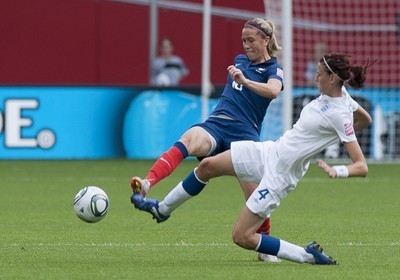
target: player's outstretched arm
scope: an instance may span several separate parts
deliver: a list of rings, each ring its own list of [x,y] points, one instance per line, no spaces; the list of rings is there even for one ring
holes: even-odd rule
[[[357,141],[354,141],[345,143],[344,146],[348,153],[353,163],[346,165],[340,165],[330,166],[324,161],[319,158],[316,162],[318,167],[324,170],[325,173],[331,178],[336,178],[359,177],[365,177],[368,172],[368,167],[365,158],[359,145]]]

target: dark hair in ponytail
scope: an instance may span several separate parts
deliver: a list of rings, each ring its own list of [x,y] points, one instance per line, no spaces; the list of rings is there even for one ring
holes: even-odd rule
[[[337,54],[329,54],[324,56],[320,61],[320,63],[324,64],[328,73],[336,75],[342,83],[347,82],[349,86],[355,89],[359,89],[363,87],[364,82],[366,78],[366,73],[368,68],[372,66],[375,62],[374,60],[372,64],[368,59],[366,65],[352,65],[349,60],[348,56],[341,54]]]
[[[372,66],[373,62],[371,65],[370,59],[369,61],[368,59],[366,65],[352,65],[350,69],[351,77],[348,82],[349,86],[354,87],[352,88],[358,89],[363,87],[363,84],[366,78],[366,73],[368,68]]]

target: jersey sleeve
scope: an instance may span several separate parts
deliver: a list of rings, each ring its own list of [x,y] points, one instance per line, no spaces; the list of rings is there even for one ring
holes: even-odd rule
[[[349,96],[349,101],[353,110],[353,112],[357,111],[358,107],[359,109],[359,105],[349,94],[348,98]]]
[[[268,80],[273,78],[277,79],[282,82],[282,86],[281,90],[285,89],[284,88],[283,81],[284,76],[283,69],[278,65],[275,67],[271,67],[271,69],[268,69],[270,70],[266,72],[265,81],[268,82]]]
[[[355,141],[357,140],[353,124],[352,116],[351,115],[340,118],[334,118],[334,120],[332,124],[337,133],[339,137],[341,142],[350,142]]]
[[[283,69],[281,67],[277,66],[275,67],[270,67],[272,68],[267,71],[267,81],[272,78],[278,79],[279,80],[283,83],[284,74],[283,73]]]
[[[357,111],[358,107],[359,109],[359,104],[353,99],[347,91],[347,90],[343,85],[342,89],[342,93],[344,93],[345,94],[348,101],[351,107],[353,112]]]

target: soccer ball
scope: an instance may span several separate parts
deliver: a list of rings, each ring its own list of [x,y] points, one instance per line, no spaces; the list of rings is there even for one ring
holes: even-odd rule
[[[82,220],[89,223],[94,223],[99,221],[103,219],[107,213],[109,206],[109,200],[107,194],[100,188],[96,186],[87,186],[79,191],[76,195],[74,201],[74,209],[77,216]]]

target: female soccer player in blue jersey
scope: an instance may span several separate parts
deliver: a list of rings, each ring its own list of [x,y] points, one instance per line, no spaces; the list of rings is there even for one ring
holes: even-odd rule
[[[150,189],[161,180],[171,174],[186,156],[195,156],[199,158],[215,155],[230,149],[231,142],[242,140],[260,141],[260,133],[261,125],[270,102],[278,96],[283,87],[283,72],[275,56],[281,48],[276,39],[274,22],[256,17],[246,22],[242,30],[242,43],[245,54],[241,54],[236,57],[233,65],[229,66],[226,86],[215,109],[206,121],[195,125],[185,132],[179,140],[166,152],[159,157],[144,179],[137,177],[131,178],[131,186],[134,193],[141,193],[144,197]],[[246,200],[257,185],[248,182],[240,182]],[[269,233],[270,228],[270,222],[268,217],[259,232]],[[259,260],[268,260],[266,255],[259,254]],[[186,195],[196,195],[191,192]]]
[[[274,237],[258,233],[257,230],[264,221],[279,205],[281,200],[294,189],[299,181],[306,173],[310,164],[310,160],[327,147],[338,140],[342,142],[350,157],[352,163],[346,165],[330,166],[322,160],[317,161],[318,166],[324,170],[331,178],[345,178],[355,176],[365,177],[369,170],[362,151],[356,138],[355,131],[370,125],[372,120],[368,112],[350,97],[344,86],[345,82],[353,88],[361,88],[365,80],[366,71],[369,66],[351,65],[347,57],[339,54],[323,55],[317,66],[316,82],[321,95],[304,107],[296,124],[275,142],[271,141],[260,142],[250,141],[240,141],[231,143],[231,149],[215,156],[204,159],[194,171],[181,182],[160,202],[150,198],[144,199],[139,195],[132,195],[131,199],[138,209],[148,212],[159,222],[165,221],[175,209],[188,200],[191,196],[182,194],[178,196],[173,193],[183,189],[191,195],[195,194],[202,190],[208,181],[212,178],[224,175],[236,176],[240,181],[258,182],[258,186],[249,197],[233,229],[233,241],[238,245],[243,248],[274,256],[295,262],[327,265],[336,264],[335,260],[324,254],[319,244],[312,242],[305,248]]]

